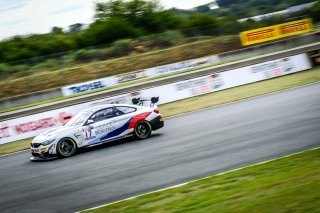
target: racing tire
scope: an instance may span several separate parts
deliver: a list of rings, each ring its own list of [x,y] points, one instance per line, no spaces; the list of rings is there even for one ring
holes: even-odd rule
[[[71,139],[67,138],[62,138],[57,144],[57,154],[61,157],[69,157],[75,154],[77,150],[77,146],[75,142]]]
[[[144,121],[140,121],[135,125],[134,130],[134,137],[140,140],[148,138],[151,134],[152,130],[152,128],[150,124],[148,123],[150,122]]]

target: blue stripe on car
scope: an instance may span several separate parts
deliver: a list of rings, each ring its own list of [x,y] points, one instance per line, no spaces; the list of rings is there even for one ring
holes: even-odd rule
[[[128,127],[132,119],[131,117],[124,125],[119,128],[114,130],[110,132],[105,135],[104,135],[99,138],[97,138],[89,142],[88,145],[90,145],[101,142],[102,141],[106,140],[110,138],[115,137],[119,135],[128,129]]]

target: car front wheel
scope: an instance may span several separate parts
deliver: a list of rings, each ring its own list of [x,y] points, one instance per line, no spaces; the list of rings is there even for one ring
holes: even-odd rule
[[[134,130],[134,134],[135,138],[140,139],[144,139],[148,138],[151,134],[152,130],[151,125],[146,121],[139,121],[135,126]]]
[[[69,157],[75,154],[77,149],[77,145],[76,144],[72,139],[64,138],[59,141],[57,145],[57,152],[59,156],[64,157]]]

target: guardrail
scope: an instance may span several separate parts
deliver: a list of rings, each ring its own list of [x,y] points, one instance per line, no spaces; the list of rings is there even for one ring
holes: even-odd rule
[[[142,100],[147,105],[157,102],[158,105],[187,98],[226,89],[234,87],[285,75],[309,69],[312,67],[309,57],[306,53],[302,53],[286,57],[281,57],[277,59],[251,65],[241,67],[222,72],[216,72],[211,69],[204,69],[202,73],[209,72],[208,75],[195,77],[188,80],[180,80],[174,82],[137,90],[130,90],[119,95],[92,101],[77,104],[70,106],[31,115],[20,118],[12,119],[4,122],[0,122],[0,143],[6,143],[26,138],[32,137],[50,128],[59,126],[63,124],[78,112],[82,110],[93,106],[111,103],[133,103]],[[187,75],[182,75],[179,77],[184,77]],[[171,78],[166,80],[172,80]]]
[[[255,64],[273,60],[280,58],[299,54],[314,50],[320,49],[320,42],[313,44],[307,45],[288,50],[278,52],[257,57],[229,63],[215,66],[208,68],[201,69],[196,71],[185,73],[165,78],[155,80],[135,85],[94,93],[55,102],[42,105],[0,114],[0,120],[6,120],[21,117],[64,107],[71,106],[77,104],[84,103],[89,101],[96,100],[121,94],[133,91],[162,85],[172,83],[183,80],[188,79],[194,78],[210,74],[212,71],[216,72],[220,72],[241,67]]]

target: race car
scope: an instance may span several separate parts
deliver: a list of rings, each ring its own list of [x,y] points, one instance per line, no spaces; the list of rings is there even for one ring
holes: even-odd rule
[[[145,139],[149,137],[152,131],[156,130],[164,126],[164,122],[158,109],[157,106],[150,106],[150,107],[122,104],[107,104],[86,109],[78,113],[65,124],[62,126],[47,131],[35,137],[31,143],[31,149],[32,157],[29,159],[33,161],[44,160],[50,160],[59,157],[69,157],[75,154],[78,148],[92,146],[108,142],[127,137],[134,137],[138,139]]]

